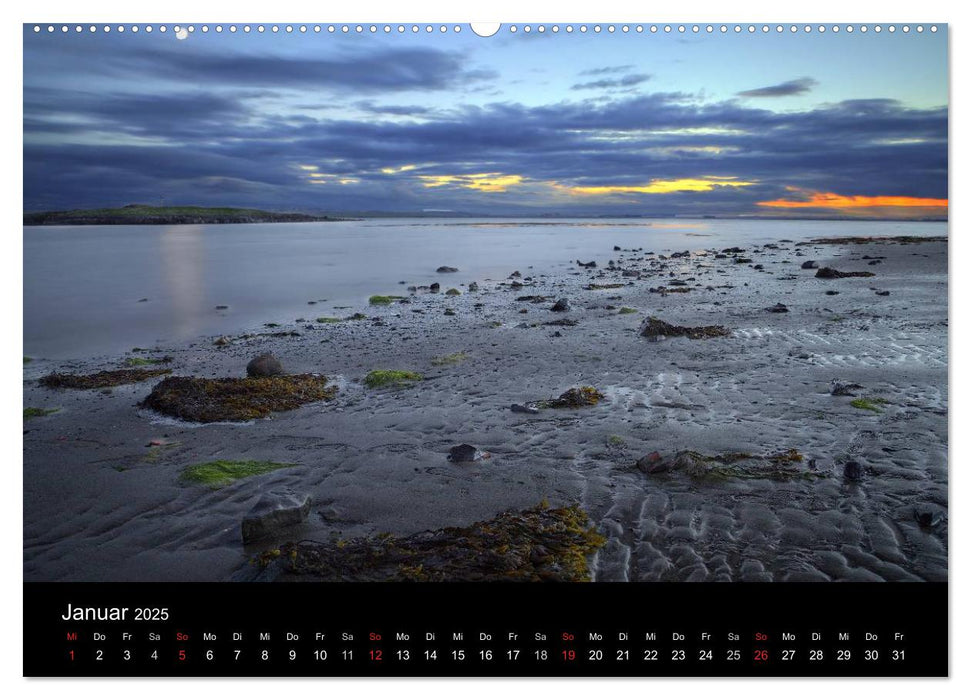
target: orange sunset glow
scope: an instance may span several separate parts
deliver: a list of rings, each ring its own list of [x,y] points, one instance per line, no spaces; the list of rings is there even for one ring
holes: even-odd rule
[[[795,200],[781,199],[757,202],[758,206],[789,209],[808,208],[847,210],[894,207],[903,208],[940,208],[947,209],[949,199],[920,198],[904,196],[880,196],[844,195],[828,192],[809,192],[793,187],[787,187],[788,190],[801,193],[809,198]]]

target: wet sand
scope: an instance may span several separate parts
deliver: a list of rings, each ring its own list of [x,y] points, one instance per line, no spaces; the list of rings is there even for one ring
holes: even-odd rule
[[[407,283],[462,289],[462,296],[401,291],[410,303],[343,309],[308,306],[307,319],[270,330],[298,332],[300,336],[234,338],[223,348],[208,338],[191,345],[153,348],[146,356],[171,355],[173,374],[205,377],[242,376],[250,358],[271,351],[290,373],[322,373],[340,387],[336,399],[244,424],[186,424],[138,407],[155,381],[117,387],[109,392],[46,389],[35,380],[51,372],[92,372],[123,367],[124,356],[71,363],[35,360],[24,366],[24,406],[62,409],[24,424],[24,580],[135,581],[227,580],[251,575],[250,557],[275,543],[302,538],[325,541],[464,525],[547,499],[553,506],[579,502],[608,541],[591,563],[597,581],[776,581],[947,580],[947,245],[943,243],[744,246],[748,264],[704,250],[673,259],[670,251],[614,251],[606,245],[593,270],[568,260],[551,269],[521,269],[523,288],[511,289],[509,280],[474,280],[434,271],[449,260],[431,261],[427,278]],[[790,481],[729,479],[712,484],[681,474],[644,474],[633,463],[650,452],[771,453],[796,448],[824,479]],[[243,546],[239,524],[264,491],[284,486],[313,498],[310,519],[267,542]],[[184,466],[216,459],[259,459],[298,464],[216,490],[180,483]],[[593,385],[606,396],[596,407],[512,413],[510,404],[550,398],[579,385]],[[679,325],[725,325],[728,338],[647,340],[637,334],[648,315]],[[426,379],[405,389],[366,389],[360,380],[372,369],[414,370]],[[830,395],[833,378],[862,385],[856,396],[884,400],[876,412],[851,406],[852,397]],[[873,271],[872,278],[819,279],[799,265],[809,258],[842,271]],[[468,442],[491,455],[470,465],[447,461],[449,447]],[[867,469],[859,482],[843,478],[845,460],[860,460]],[[317,325],[316,316],[347,316],[360,310],[369,320]],[[684,281],[691,292],[660,294],[649,289]],[[468,358],[438,367],[432,360],[459,351]],[[914,510],[942,515],[932,526],[920,525]],[[558,298],[569,299],[570,312],[549,311]],[[543,304],[515,300],[527,294],[549,297]],[[588,284],[625,284],[617,289],[585,290]],[[579,322],[574,326],[541,325],[564,318]],[[766,310],[781,302],[789,313]]]

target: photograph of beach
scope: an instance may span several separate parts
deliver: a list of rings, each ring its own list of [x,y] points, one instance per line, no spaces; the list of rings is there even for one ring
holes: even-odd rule
[[[392,26],[362,33],[314,26],[262,33],[229,25],[117,32],[24,27],[23,318],[23,573],[25,582],[330,581],[809,582],[948,581],[948,40],[946,26],[917,33],[657,32],[625,25],[610,33],[586,25],[504,26],[495,36],[479,37],[466,25]]]

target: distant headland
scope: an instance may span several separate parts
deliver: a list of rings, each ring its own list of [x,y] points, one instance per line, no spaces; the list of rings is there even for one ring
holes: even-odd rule
[[[273,212],[255,209],[231,208],[215,208],[188,206],[154,206],[138,204],[131,204],[120,208],[113,208],[25,213],[23,217],[23,225],[28,226],[61,225],[164,225],[187,224],[226,224],[337,221],[348,220],[344,218],[300,213]]]

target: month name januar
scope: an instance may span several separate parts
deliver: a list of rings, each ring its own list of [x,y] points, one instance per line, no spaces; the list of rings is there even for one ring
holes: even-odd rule
[[[105,607],[76,607],[68,602],[67,612],[61,616],[63,620],[86,621],[118,621],[125,620],[128,612],[129,608]]]

